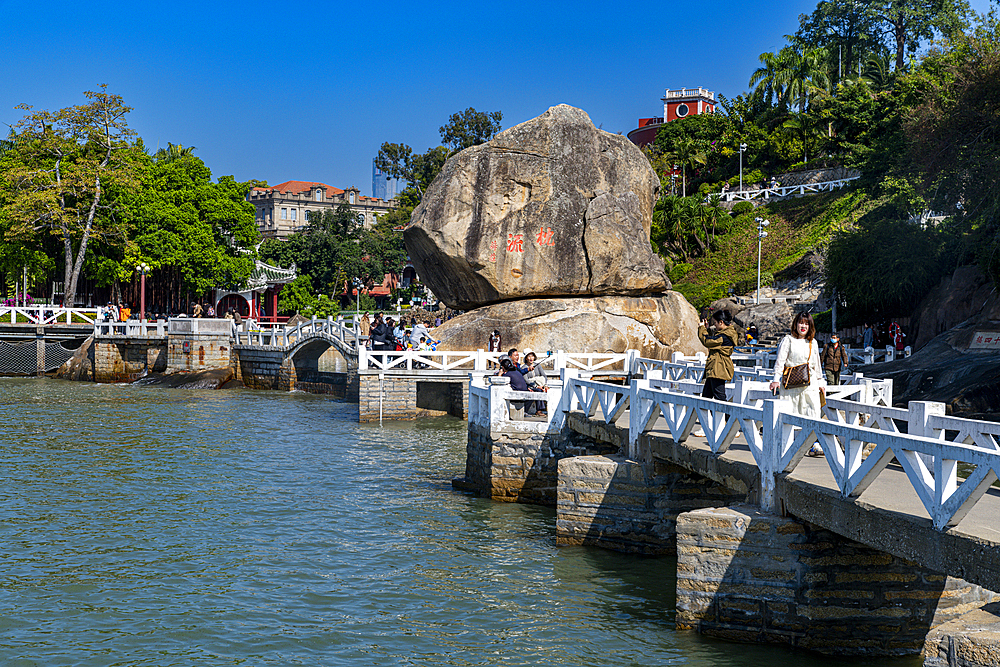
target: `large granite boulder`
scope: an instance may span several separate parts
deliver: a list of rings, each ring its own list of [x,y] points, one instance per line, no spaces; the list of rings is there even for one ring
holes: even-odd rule
[[[442,341],[437,349],[471,350],[488,348],[488,338],[493,329],[501,332],[503,350],[532,348],[540,355],[560,349],[573,352],[623,352],[627,349],[637,349],[644,357],[667,358],[675,351],[691,354],[705,351],[697,338],[698,318],[695,310],[680,293],[670,292],[660,297],[541,298],[504,302],[479,308],[447,321],[433,331],[432,336]]]
[[[488,143],[469,148],[450,158],[415,210],[404,236],[407,250],[421,280],[448,306],[463,310],[512,299],[548,296],[645,295],[662,293],[670,288],[662,262],[649,243],[651,218],[659,187],[657,176],[640,150],[624,137],[596,129],[585,111],[561,104],[534,119],[503,131]]]

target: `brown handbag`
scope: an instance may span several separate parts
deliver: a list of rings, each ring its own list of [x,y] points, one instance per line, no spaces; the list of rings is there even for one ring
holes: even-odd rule
[[[811,360],[812,343],[810,340],[809,347],[809,355],[805,363],[789,367],[786,366],[783,370],[782,379],[782,386],[785,390],[803,387],[809,385],[810,381],[809,361]]]

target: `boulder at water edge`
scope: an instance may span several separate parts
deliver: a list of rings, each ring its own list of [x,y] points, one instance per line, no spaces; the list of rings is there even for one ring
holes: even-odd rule
[[[466,149],[449,159],[415,210],[404,234],[407,250],[421,280],[447,305],[462,310],[507,300],[546,296],[659,294],[671,288],[661,259],[654,253],[649,241],[652,212],[659,188],[659,180],[640,150],[624,137],[596,129],[585,111],[560,104],[538,117],[502,132],[488,143]]]
[[[547,351],[564,350],[570,352],[623,352],[627,349],[638,349],[643,357],[668,358],[671,352],[679,351],[689,355],[704,350],[697,338],[698,317],[694,308],[679,293],[669,292],[661,297],[644,297],[543,298],[512,301],[481,307],[446,322],[431,333],[442,342],[438,349],[466,350],[487,349],[489,334],[495,330],[501,331],[503,351],[515,347],[519,349],[531,348],[542,357]]]

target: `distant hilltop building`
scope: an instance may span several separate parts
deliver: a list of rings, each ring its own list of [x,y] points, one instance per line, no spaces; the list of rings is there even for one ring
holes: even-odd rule
[[[256,207],[255,219],[262,237],[283,239],[304,228],[308,221],[307,214],[311,211],[333,210],[346,202],[359,217],[359,222],[367,228],[371,228],[379,217],[398,207],[398,202],[375,197],[362,196],[356,186],[344,190],[318,182],[288,181],[272,187],[254,187],[246,199]]]
[[[651,143],[655,140],[657,131],[663,123],[693,115],[715,112],[715,93],[700,87],[691,89],[684,88],[675,90],[667,89],[662,100],[664,108],[662,117],[644,118],[638,120],[638,127],[627,134],[628,139],[640,147]]]
[[[375,158],[372,162],[373,175],[372,178],[372,189],[373,195],[377,198],[387,201],[394,199],[399,192],[398,185],[398,180],[385,175],[375,164]]]

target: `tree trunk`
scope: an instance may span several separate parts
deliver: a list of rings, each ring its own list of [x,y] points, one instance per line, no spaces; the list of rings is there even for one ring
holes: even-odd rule
[[[901,12],[895,19],[893,23],[896,48],[896,72],[901,72],[905,64],[905,51],[906,29],[906,22]]]

